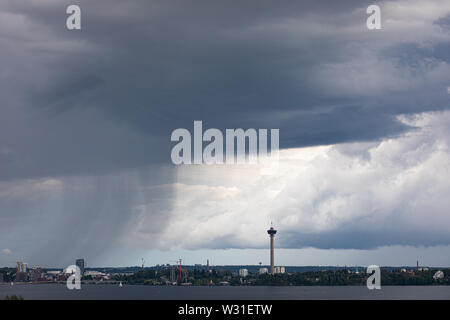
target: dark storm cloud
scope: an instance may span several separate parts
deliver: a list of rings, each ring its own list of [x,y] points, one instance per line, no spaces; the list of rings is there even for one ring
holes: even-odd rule
[[[8,144],[19,160],[3,164],[2,177],[28,176],[107,171],[159,162],[168,163],[170,145],[168,137],[173,129],[180,127],[192,128],[192,120],[203,120],[206,127],[228,128],[233,127],[281,128],[281,147],[293,147],[372,139],[399,133],[406,128],[392,117],[399,112],[415,112],[442,108],[442,88],[435,88],[424,101],[416,100],[416,93],[406,86],[374,98],[372,92],[357,96],[334,85],[350,77],[343,72],[330,80],[331,74],[317,75],[323,66],[351,62],[367,43],[357,43],[367,37],[365,3],[358,1],[333,2],[325,1],[313,2],[287,1],[282,4],[271,1],[173,1],[159,2],[79,1],[82,11],[82,30],[71,32],[65,29],[65,8],[70,2],[7,1],[2,5],[4,14],[9,14],[8,23],[26,22],[14,32],[11,25],[1,42],[10,52],[0,60],[2,65],[14,65],[16,71],[3,87],[13,91],[4,104],[15,104],[20,97],[24,114],[35,112],[33,119],[15,119],[23,132]],[[418,50],[409,46],[377,58],[388,59],[401,53],[412,55]],[[442,49],[436,59],[446,60],[449,56]],[[32,165],[20,163],[24,157],[29,158]],[[45,152],[32,150],[37,143]],[[344,31],[336,33],[332,30],[342,27]],[[18,84],[24,89],[14,93]],[[123,138],[111,141],[108,136]],[[357,25],[356,30],[343,32]],[[4,111],[6,117],[15,117]],[[373,41],[385,41],[379,37]]]

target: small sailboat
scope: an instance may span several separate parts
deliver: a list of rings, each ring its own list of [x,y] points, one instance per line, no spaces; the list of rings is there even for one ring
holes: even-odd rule
[[[119,287],[123,287],[122,282],[120,282],[119,285]]]

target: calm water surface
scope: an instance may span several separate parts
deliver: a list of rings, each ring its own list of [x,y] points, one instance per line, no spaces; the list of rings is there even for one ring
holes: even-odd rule
[[[56,299],[60,300],[75,299],[105,299],[122,300],[127,299],[140,300],[144,299],[157,300],[187,300],[204,299],[208,300],[221,299],[255,300],[260,299],[284,299],[288,300],[311,299],[430,299],[435,300],[450,299],[450,286],[385,286],[380,290],[369,290],[363,286],[342,286],[336,287],[318,286],[308,287],[304,286],[294,287],[274,287],[264,286],[246,287],[242,286],[234,287],[204,287],[198,286],[188,287],[166,286],[125,285],[121,288],[117,285],[82,285],[82,290],[68,290],[64,284],[17,284],[13,286],[5,284],[0,284],[0,300],[7,295],[19,295],[28,300],[37,299]]]

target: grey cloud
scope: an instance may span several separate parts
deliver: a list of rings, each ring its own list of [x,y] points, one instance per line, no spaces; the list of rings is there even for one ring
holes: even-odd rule
[[[94,261],[119,244],[131,220],[137,216],[136,207],[149,201],[158,202],[160,207],[151,212],[151,218],[147,222],[154,226],[155,233],[164,232],[171,216],[165,213],[171,209],[169,200],[174,194],[167,187],[163,193],[151,186],[173,181],[169,170],[163,168],[147,167],[137,170],[100,176],[61,177],[57,179],[23,180],[0,183],[0,243],[7,244],[14,253],[14,258],[43,266],[63,266],[71,264],[78,257],[83,257],[88,261]],[[6,259],[0,259],[1,264],[7,264]],[[149,232],[150,228],[144,229]]]
[[[391,48],[392,36],[387,35],[388,40],[378,37],[375,45],[371,44],[368,31],[364,29],[366,5],[359,1],[309,3],[289,0],[282,4],[269,1],[227,3],[220,1],[132,2],[79,2],[83,11],[83,31],[71,33],[63,28],[65,2],[39,4],[28,2],[7,1],[2,6],[5,12],[22,15],[31,21],[21,31],[30,33],[27,45],[12,33],[2,40],[12,53],[0,61],[2,65],[16,65],[16,79],[4,86],[14,92],[12,86],[22,85],[25,89],[9,97],[8,102],[15,103],[20,93],[25,115],[31,112],[39,114],[32,125],[22,123],[23,137],[41,131],[40,143],[54,161],[51,171],[72,174],[131,167],[158,162],[168,163],[169,135],[174,128],[192,126],[192,121],[200,119],[209,127],[254,127],[281,128],[281,147],[293,147],[375,139],[400,133],[408,128],[396,122],[393,116],[400,113],[442,109],[447,107],[443,90],[435,85],[449,76],[436,75],[430,86],[435,86],[425,97],[412,90],[405,77],[405,87],[375,97],[368,89],[365,94],[354,95],[337,83],[352,81],[348,72],[360,50],[368,50],[381,61],[391,61],[404,54],[411,56],[420,54],[421,49],[413,46],[397,47],[394,53],[379,51]],[[14,150],[20,157],[33,157],[33,169],[13,165],[5,168],[3,178],[26,175],[45,176],[50,170],[45,169],[47,158],[38,153]],[[116,126],[124,138],[115,141],[117,149],[127,149],[137,155],[121,157],[117,151],[105,156],[104,145],[111,144],[106,137],[118,135]],[[343,64],[343,73],[318,72],[326,66]],[[14,149],[37,142],[31,137],[15,143]],[[444,49],[433,55],[437,62],[449,60]],[[63,142],[53,142],[53,135],[69,138],[70,146],[62,146]],[[13,56],[20,51],[22,59],[34,62],[23,64]],[[62,150],[78,155],[71,160],[64,156]],[[383,74],[377,74],[380,83],[388,76],[389,69]],[[373,65],[362,73],[376,72],[377,65]],[[64,129],[66,120],[72,128],[70,134]],[[85,132],[92,132],[92,139],[85,139]],[[358,85],[364,90],[364,76]],[[36,29],[36,37],[32,36],[31,28]],[[27,80],[24,74],[30,74],[32,81]],[[398,73],[391,81],[398,82]],[[92,114],[96,114],[95,121],[90,121]]]

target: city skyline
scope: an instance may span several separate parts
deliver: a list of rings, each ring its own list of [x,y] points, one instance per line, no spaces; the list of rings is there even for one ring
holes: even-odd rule
[[[415,266],[418,260],[420,266],[433,267],[446,267],[450,266],[444,247],[436,247],[433,253],[424,248],[410,248],[402,246],[367,251],[363,250],[322,250],[310,248],[300,250],[286,249],[277,249],[276,265],[289,267],[290,266],[367,266],[373,264],[375,260],[380,266],[398,267],[405,266]],[[148,262],[147,266],[152,266],[170,264],[181,257],[185,265],[207,264],[208,259],[211,266],[230,265],[249,265],[258,266],[260,261],[263,266],[271,266],[267,248],[258,250],[233,249],[223,250],[168,251],[145,254],[141,252],[126,256],[124,260],[114,258],[94,259],[87,262],[86,268],[121,267],[140,267],[142,256]],[[42,261],[38,263],[30,262],[30,267],[39,266],[45,268],[65,268],[76,260],[68,260],[66,264],[58,264]],[[0,267],[14,267],[17,262],[4,262]],[[398,258],[393,259],[389,257],[396,257],[402,253],[402,258],[399,262]],[[18,259],[12,259],[11,261],[25,261]],[[379,250],[385,250],[385,252],[376,252]],[[435,259],[440,254],[441,259]]]

